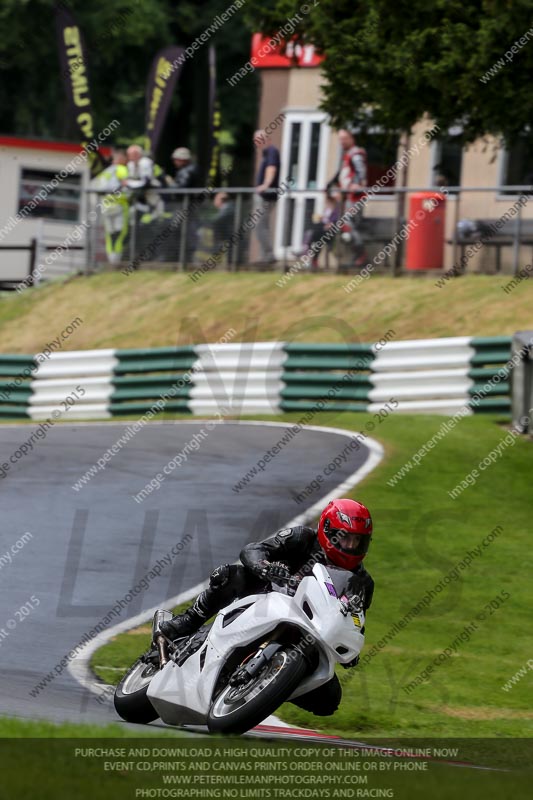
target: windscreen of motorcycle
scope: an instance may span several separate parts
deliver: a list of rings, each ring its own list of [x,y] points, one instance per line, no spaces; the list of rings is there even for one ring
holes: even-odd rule
[[[352,577],[351,573],[343,569],[339,569],[328,564],[327,568],[337,595],[340,599],[347,591],[350,579]]]

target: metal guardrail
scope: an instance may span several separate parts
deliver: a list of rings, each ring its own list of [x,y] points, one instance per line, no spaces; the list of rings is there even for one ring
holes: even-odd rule
[[[0,278],[0,289],[7,290],[16,290],[22,283],[24,287],[29,287],[35,285],[41,277],[39,267],[38,260],[40,252],[51,252],[56,250],[62,245],[45,243],[37,237],[32,237],[28,245],[10,245],[0,244],[0,252],[28,252],[29,256],[27,274],[25,278],[14,278],[4,277]],[[84,245],[70,245],[67,251],[87,251]]]
[[[0,244],[0,252],[16,252],[25,251],[29,253],[28,266],[28,273],[25,281],[27,285],[32,285],[38,249],[38,242],[36,238],[31,238],[29,245],[6,245]],[[0,279],[0,288],[5,289],[15,289],[17,285],[21,283],[21,278],[15,278],[11,279],[5,277]]]
[[[192,266],[204,266],[217,252],[217,247],[234,236],[234,242],[217,261],[216,269],[236,270],[250,267],[250,233],[255,225],[247,223],[252,217],[255,189],[248,187],[216,187],[189,189],[151,187],[143,192],[135,189],[131,195],[130,227],[124,257],[132,269],[163,262],[176,269],[186,270]],[[446,243],[452,247],[452,262],[457,264],[460,251],[477,240],[462,240],[457,229],[464,197],[471,194],[489,194],[498,201],[509,200],[509,207],[501,210],[501,217],[511,206],[516,195],[526,199],[516,206],[516,214],[507,223],[506,234],[486,240],[485,247],[496,247],[498,272],[501,248],[512,247],[512,271],[516,275],[520,268],[520,249],[522,245],[533,245],[533,220],[528,221],[528,231],[524,231],[523,209],[533,191],[529,185],[505,185],[489,187],[368,187],[366,201],[369,207],[388,199],[394,203],[394,213],[387,215],[389,235],[381,232],[375,237],[369,236],[369,254],[386,245],[407,223],[406,200],[411,193],[446,191],[453,216],[453,233]],[[96,224],[91,226],[87,265],[88,270],[106,261],[100,213]],[[233,206],[232,213],[227,215],[226,229],[218,232],[218,241],[213,231],[216,216],[211,199],[219,192],[223,192],[231,198]],[[286,209],[291,201],[306,194],[311,200],[320,197],[326,189],[303,190],[286,185],[283,191]],[[401,271],[404,254],[401,242],[395,251],[390,273],[397,274]],[[298,256],[291,257],[290,246],[284,244],[280,267],[285,272]],[[94,203],[97,196],[108,194],[105,190],[88,189]],[[371,226],[376,217],[368,214],[365,225]],[[288,221],[286,217],[281,223],[285,229]],[[142,199],[153,202],[146,202],[142,211]],[[157,211],[150,210],[158,203]]]

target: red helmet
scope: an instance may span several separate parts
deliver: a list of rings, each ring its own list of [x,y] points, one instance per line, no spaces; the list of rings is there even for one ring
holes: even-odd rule
[[[372,519],[369,511],[362,503],[349,499],[339,499],[330,502],[321,514],[318,525],[318,540],[328,559],[337,566],[345,569],[352,570],[363,560],[368,550],[372,535]]]

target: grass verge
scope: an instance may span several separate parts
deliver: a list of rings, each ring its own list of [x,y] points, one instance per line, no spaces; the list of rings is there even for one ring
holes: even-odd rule
[[[60,739],[121,738],[146,738],[146,734],[118,723],[104,726],[95,724],[55,723],[44,721],[25,720],[7,717],[0,717],[0,739]],[[166,735],[173,738],[175,733],[180,734],[179,730],[169,729]],[[160,732],[165,735],[164,731]]]
[[[398,279],[375,277],[362,283],[351,293],[344,291],[352,276],[302,275],[294,277],[282,288],[276,285],[281,274],[207,274],[195,284],[186,274],[144,271],[127,277],[117,272],[46,284],[24,292],[0,294],[0,350],[4,352],[38,353],[78,316],[83,321],[63,344],[63,350],[150,347],[218,341],[233,327],[233,341],[283,340],[309,342],[348,341],[375,342],[392,328],[396,340],[461,335],[501,335],[531,327],[531,307],[533,303],[533,281],[523,280],[510,295],[501,289],[510,276],[466,276],[449,282],[442,288],[436,287],[434,278]]]

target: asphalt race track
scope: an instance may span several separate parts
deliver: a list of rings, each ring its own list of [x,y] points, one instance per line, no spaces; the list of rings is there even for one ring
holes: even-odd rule
[[[132,587],[188,533],[190,537],[168,567],[125,607],[109,628],[201,583],[219,563],[235,561],[244,543],[262,538],[304,512],[351,477],[368,459],[371,451],[364,445],[349,451],[341,465],[326,477],[323,468],[343,451],[351,439],[327,429],[303,429],[238,493],[231,489],[284,434],[285,426],[255,423],[216,423],[197,449],[140,504],[132,498],[198,433],[205,430],[206,421],[151,423],[139,431],[81,490],[75,491],[72,485],[120,438],[128,423],[56,425],[13,465],[9,458],[33,432],[35,425],[1,425],[2,462],[11,463],[1,484],[3,515],[0,557],[27,531],[33,536],[12,557],[11,564],[0,558],[0,657],[2,680],[1,715],[105,723],[118,720],[111,703],[101,704],[64,668],[33,698],[30,693]],[[300,493],[319,473],[323,476],[319,491],[298,504],[290,492]]]

